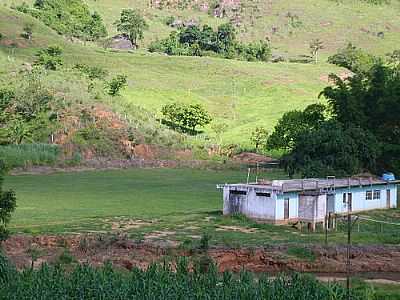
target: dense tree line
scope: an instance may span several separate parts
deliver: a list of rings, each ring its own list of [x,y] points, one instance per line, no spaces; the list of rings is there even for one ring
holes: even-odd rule
[[[309,106],[303,111],[292,111],[284,114],[276,126],[274,131],[268,138],[267,145],[272,149],[283,149],[288,152],[283,159],[283,164],[291,174],[298,172],[308,177],[334,175],[342,176],[355,174],[366,170],[377,173],[389,170],[400,174],[400,77],[399,60],[396,51],[390,55],[387,62],[374,58],[372,67],[368,68],[360,62],[360,58],[366,57],[360,51],[352,46],[348,46],[345,55],[342,50],[335,59],[342,62],[355,73],[346,79],[342,79],[335,75],[331,75],[334,84],[325,88],[321,93],[328,101],[328,106],[318,105]]]
[[[202,27],[195,25],[185,27],[177,31],[173,31],[168,38],[153,42],[149,47],[149,52],[159,52],[171,55],[200,56],[216,56],[233,59],[233,58],[251,61],[268,61],[271,57],[271,50],[268,42],[262,41],[246,44],[239,42],[236,38],[236,29],[229,23],[220,25],[216,30],[206,24]]]

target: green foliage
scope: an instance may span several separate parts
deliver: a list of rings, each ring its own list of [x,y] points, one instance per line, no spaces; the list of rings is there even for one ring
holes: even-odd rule
[[[269,132],[263,127],[257,127],[252,133],[250,138],[252,143],[255,145],[256,150],[258,150],[260,147],[264,149],[267,145],[268,135],[269,137]]]
[[[13,191],[4,191],[2,187],[3,185],[3,177],[6,171],[6,167],[0,159],[0,243],[8,238],[9,232],[7,229],[7,226],[11,220],[11,213],[15,211],[16,207],[16,199],[15,195]]]
[[[270,149],[278,149],[291,150],[296,143],[297,137],[304,132],[308,132],[313,129],[318,128],[325,119],[325,115],[326,107],[321,104],[313,104],[301,111],[296,110],[285,113],[279,120],[272,134],[268,137],[267,146]]]
[[[66,271],[59,267],[43,266],[38,270],[18,272],[4,259],[0,259],[0,267],[5,270],[0,275],[4,282],[1,293],[3,299],[54,299],[60,296],[69,299],[87,298],[100,299],[114,299],[118,298],[131,299],[228,299],[259,299],[270,300],[274,299],[343,300],[348,298],[344,287],[337,283],[331,283],[325,284],[318,281],[313,277],[294,274],[288,276],[280,275],[275,278],[262,277],[256,280],[252,273],[242,271],[237,277],[228,272],[219,275],[216,265],[210,261],[206,269],[202,263],[194,264],[194,268],[191,272],[187,259],[181,258],[176,263],[176,271],[172,270],[167,264],[161,265],[156,264],[149,266],[146,271],[135,268],[128,274],[114,270],[110,263],[98,269],[87,265],[78,265],[70,271]],[[351,296],[353,300],[362,300],[362,296],[352,292]]]
[[[134,9],[123,9],[121,12],[120,19],[115,22],[118,31],[126,36],[131,42],[135,47],[138,47],[138,41],[142,40],[144,36],[144,30],[148,29],[148,25],[143,17],[139,11]]]
[[[377,58],[372,55],[367,53],[361,49],[354,46],[353,44],[349,43],[345,48],[339,49],[337,53],[333,55],[328,58],[328,62],[342,67],[346,68],[355,73],[365,73],[369,71],[373,65],[377,62]]]
[[[341,176],[350,176],[361,172],[365,169],[374,171],[376,167],[376,160],[379,154],[379,146],[375,137],[369,132],[357,127],[345,128],[339,123],[332,121],[327,121],[317,128],[313,130],[301,132],[296,138],[292,152],[284,157],[283,163],[287,171],[292,175],[297,172],[301,173],[305,177],[315,178],[316,177],[324,177],[332,175]]]
[[[97,80],[104,80],[108,74],[108,71],[98,66],[91,66],[84,64],[76,64],[74,68],[83,74],[89,80],[88,87],[88,92],[90,92],[94,88],[96,79]]]
[[[196,126],[204,126],[211,123],[212,119],[206,110],[199,104],[191,104],[189,105],[182,103],[175,102],[177,103],[168,104],[162,107],[162,113],[166,121],[175,128],[178,128],[186,132],[196,133]]]
[[[269,61],[271,57],[271,51],[270,46],[267,42],[261,41],[248,44],[244,44],[237,41],[235,29],[230,23],[220,25],[215,32],[209,25],[205,25],[201,28],[196,25],[185,27],[177,31],[173,31],[168,38],[161,40],[157,40],[149,45],[149,52],[161,52],[170,55],[201,56],[206,55],[214,55],[230,59],[235,58],[250,61]]]
[[[371,133],[375,136],[378,145],[383,150],[378,160],[378,170],[390,169],[396,172],[400,172],[399,166],[398,162],[400,158],[399,154],[400,136],[400,120],[398,116],[400,112],[400,74],[396,68],[377,63],[367,74],[357,74],[345,81],[336,76],[331,77],[335,80],[335,85],[325,88],[322,94],[327,98],[335,118],[346,127],[359,127]]]
[[[107,92],[110,96],[118,96],[121,90],[125,88],[127,85],[127,77],[126,75],[122,75],[120,74],[113,78],[106,84]]]
[[[33,9],[24,3],[16,8],[19,12],[28,13],[40,20],[60,34],[66,35],[78,38],[83,40],[94,41],[100,38],[107,36],[107,32],[101,17],[97,12],[91,13],[88,6],[81,0],[35,0]]]
[[[45,87],[42,83],[42,74],[39,69],[20,77],[18,82],[11,84],[6,88],[0,88],[0,144],[6,144],[10,143],[17,144],[33,142],[47,142],[49,137],[53,130],[55,125],[55,111],[63,105],[53,96],[52,91]]]
[[[3,160],[7,168],[24,167],[28,165],[51,165],[56,163],[59,157],[60,151],[59,147],[57,145],[43,144],[21,144],[19,145],[12,145],[0,146],[0,156]]]
[[[37,58],[35,62],[36,65],[40,65],[49,70],[56,70],[61,66],[63,65],[63,59],[62,57],[63,51],[61,47],[57,45],[51,45],[44,49],[39,50],[36,55]]]

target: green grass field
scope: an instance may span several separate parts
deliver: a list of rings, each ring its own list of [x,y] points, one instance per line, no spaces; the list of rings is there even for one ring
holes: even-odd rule
[[[263,126],[271,130],[280,116],[288,110],[303,108],[309,104],[324,100],[317,96],[328,83],[326,78],[331,72],[341,74],[344,70],[324,62],[327,56],[349,41],[370,51],[375,54],[382,55],[397,48],[400,35],[398,27],[400,4],[395,0],[391,5],[375,6],[362,4],[358,1],[347,1],[339,5],[333,1],[325,0],[312,4],[305,0],[291,1],[281,1],[271,4],[261,1],[257,2],[257,12],[246,2],[244,13],[244,28],[240,34],[240,38],[245,41],[256,40],[268,36],[271,25],[281,28],[280,33],[271,37],[274,52],[290,55],[308,54],[308,44],[310,39],[317,37],[325,41],[325,48],[321,53],[321,64],[273,63],[252,63],[204,57],[167,57],[163,55],[148,53],[143,49],[134,53],[107,51],[93,44],[71,43],[34,19],[7,8],[10,4],[17,4],[19,1],[4,1],[5,6],[0,7],[0,30],[6,36],[0,44],[0,57],[2,80],[9,78],[9,73],[24,62],[32,62],[37,49],[54,43],[62,45],[65,51],[66,66],[71,67],[76,63],[85,63],[101,66],[110,70],[111,74],[124,73],[128,75],[129,87],[113,105],[117,106],[121,103],[133,103],[149,110],[159,116],[162,105],[175,101],[204,104],[218,123],[223,122],[228,125],[228,129],[222,136],[223,144],[235,143],[248,147],[250,133],[258,126]],[[145,2],[133,0],[103,1],[91,1],[87,3],[102,14],[112,35],[112,24],[123,7],[137,7],[143,10],[151,27],[146,34],[145,45],[156,38],[166,36],[171,29],[162,23],[166,16],[172,15],[197,18],[203,23],[217,24],[226,21],[212,18],[205,13],[193,10],[169,11],[146,8]],[[72,80],[67,80],[60,74],[52,74],[48,80],[69,97],[76,98],[88,97],[81,93],[82,87]],[[289,34],[286,15],[288,11],[298,15],[303,25]],[[28,22],[34,24],[33,40],[29,42],[20,37],[23,26]],[[385,32],[385,39],[379,39],[370,32]],[[210,126],[205,133],[212,137],[215,135]],[[17,42],[16,50],[9,46],[13,42]]]
[[[11,224],[12,231],[32,234],[49,233],[59,234],[93,232],[103,233],[123,231],[135,238],[141,239],[151,235],[154,239],[181,241],[197,239],[205,232],[211,235],[212,243],[230,246],[259,246],[275,243],[324,243],[324,234],[322,230],[313,234],[287,226],[278,226],[266,224],[260,224],[242,217],[222,217],[222,192],[216,189],[217,184],[246,181],[246,171],[218,171],[183,169],[131,169],[129,170],[100,171],[73,173],[62,173],[50,175],[29,175],[6,177],[6,187],[14,189],[17,193],[18,207]],[[357,244],[400,244],[399,229],[395,226],[386,226],[382,229],[374,224],[365,222],[354,228],[353,241]],[[368,216],[389,221],[398,222],[398,210],[370,212]],[[339,224],[339,231],[330,233],[329,242],[342,244],[346,242],[346,224]],[[263,178],[285,178],[283,171],[275,170],[262,174]]]

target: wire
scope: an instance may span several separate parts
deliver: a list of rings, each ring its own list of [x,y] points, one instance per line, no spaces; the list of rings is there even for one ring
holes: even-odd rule
[[[359,219],[373,222],[378,223],[388,224],[391,225],[400,226],[400,223],[394,223],[385,221],[377,220],[369,218],[358,216]]]

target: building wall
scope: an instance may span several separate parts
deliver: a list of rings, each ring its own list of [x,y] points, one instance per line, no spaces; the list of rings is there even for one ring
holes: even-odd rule
[[[280,221],[284,221],[284,207],[285,199],[289,199],[289,220],[299,218],[299,199],[298,192],[293,192],[276,194],[274,191],[258,187],[251,187],[238,185],[234,186],[224,186],[224,203],[223,214],[227,215],[239,212],[249,217],[254,218],[267,220]],[[393,184],[388,185],[376,185],[365,187],[352,187],[350,191],[352,195],[352,211],[359,211],[383,208],[387,208],[386,195],[386,190],[390,189],[391,200],[390,207],[397,207],[397,187]],[[335,196],[335,213],[343,213],[347,212],[347,204],[343,202],[343,193],[348,193],[349,191],[347,188],[337,188]],[[378,200],[366,200],[366,190],[381,190],[381,198]],[[232,199],[230,191],[237,190],[246,191],[246,195],[235,195]],[[270,193],[271,198],[257,196],[257,192]],[[233,198],[239,204],[239,205],[232,205]],[[231,211],[234,209],[240,211]]]
[[[224,187],[224,207],[223,211],[224,215],[228,215],[239,212],[249,217],[253,218],[269,220],[275,220],[276,200],[276,194],[273,193],[272,190],[265,189],[261,189],[256,187],[242,187],[238,186],[232,187]],[[239,211],[233,211],[233,207],[232,202],[237,202],[239,198],[240,203],[239,207]],[[233,192],[234,190],[246,191],[246,195],[234,195]],[[257,193],[270,193],[270,197],[262,196],[257,196]]]
[[[344,213],[348,211],[347,203],[343,203],[343,193],[352,193],[352,211],[359,211],[377,209],[383,209],[387,208],[387,190],[390,190],[390,207],[393,208],[397,207],[397,188],[393,183],[388,185],[376,185],[360,187],[353,187],[349,190],[348,188],[336,189],[335,204],[335,212]],[[381,190],[381,195],[380,199],[372,200],[366,200],[366,192],[370,190]]]
[[[299,205],[298,198],[298,194],[294,192],[289,193],[280,194],[277,196],[276,205],[276,215],[275,219],[278,220],[284,220],[284,201],[285,199],[289,199],[289,219],[294,219],[298,218],[298,207],[299,209],[298,203]]]

